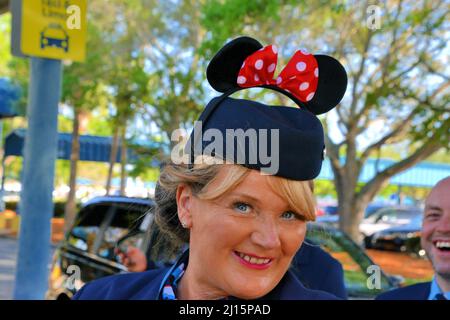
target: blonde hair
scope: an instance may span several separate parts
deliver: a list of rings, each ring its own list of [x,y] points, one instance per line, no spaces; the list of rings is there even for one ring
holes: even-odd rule
[[[177,189],[180,184],[185,184],[190,187],[194,195],[202,199],[209,200],[216,199],[234,188],[242,182],[249,173],[253,170],[240,165],[228,164],[207,164],[203,163],[190,168],[186,165],[167,164],[162,171],[158,183],[159,184],[155,193],[155,220],[160,230],[169,238],[172,245],[169,251],[173,252],[189,241],[189,232],[181,226],[177,213],[176,195]],[[287,202],[292,209],[302,215],[306,221],[311,221],[315,220],[315,199],[313,193],[313,181],[297,181],[275,176],[267,176],[267,180],[274,192]],[[214,189],[208,187],[215,179],[219,171],[224,165],[229,167],[224,178]]]

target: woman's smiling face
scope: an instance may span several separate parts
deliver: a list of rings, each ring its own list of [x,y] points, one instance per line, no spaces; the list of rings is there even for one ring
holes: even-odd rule
[[[214,200],[204,200],[192,195],[188,187],[179,188],[177,197],[180,219],[190,227],[190,250],[189,263],[184,277],[183,286],[187,284],[191,297],[212,299],[227,296],[249,299],[257,298],[267,294],[278,284],[286,272],[293,257],[303,242],[306,230],[306,221],[300,212],[294,212],[287,202],[274,191],[267,180],[275,177],[261,175],[257,170],[250,170],[247,176],[234,188]],[[214,189],[227,173],[227,169],[225,165],[219,172],[216,179],[206,188]]]

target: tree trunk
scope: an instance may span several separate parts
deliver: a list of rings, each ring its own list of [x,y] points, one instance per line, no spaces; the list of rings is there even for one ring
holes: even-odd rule
[[[72,136],[72,140],[70,162],[70,171],[69,188],[70,188],[67,200],[65,207],[65,213],[64,232],[69,231],[74,222],[76,214],[76,192],[77,164],[79,159],[80,147],[79,137],[80,135],[79,131],[80,127],[80,113],[78,109],[74,107],[74,116]]]
[[[125,135],[126,133],[126,125],[124,125],[122,129],[121,136],[121,170],[120,191],[120,195],[125,196],[126,190],[126,181],[127,177],[126,173],[127,155],[127,148]]]
[[[371,199],[360,199],[356,200],[353,196],[350,200],[350,197],[346,197],[339,201],[339,209],[340,215],[339,224],[339,228],[352,238],[357,244],[363,245],[364,237],[359,230],[359,225],[364,217],[365,208],[367,207]]]
[[[106,188],[106,195],[110,195],[111,184],[113,172],[114,165],[116,161],[117,157],[118,147],[119,131],[119,127],[117,124],[114,128],[113,139],[111,147],[110,156],[109,166],[107,179]]]
[[[442,146],[431,138],[430,141],[422,146],[408,157],[388,167],[380,172],[363,186],[360,191],[356,192],[357,181],[361,167],[353,168],[346,163],[345,170],[345,174],[340,181],[336,179],[336,185],[338,197],[340,219],[339,220],[339,228],[348,234],[352,239],[358,243],[362,243],[362,236],[359,231],[359,225],[364,216],[364,212],[367,206],[377,194],[379,190],[386,186],[389,182],[389,178],[403,171],[412,167],[438,150]]]
[[[338,204],[339,224],[339,228],[350,236],[354,240],[358,243],[361,243],[361,239],[359,231],[359,220],[357,217],[362,213],[358,213],[355,202],[355,189],[351,186],[356,184],[356,181],[350,181],[349,179],[343,181],[337,191],[338,195]]]

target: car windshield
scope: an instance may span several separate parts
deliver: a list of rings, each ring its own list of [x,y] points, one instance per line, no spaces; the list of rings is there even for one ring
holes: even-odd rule
[[[412,218],[410,222],[410,225],[416,227],[420,229],[422,224],[423,216],[422,214],[418,214]]]
[[[374,214],[378,211],[384,207],[385,206],[379,205],[370,205],[366,208],[364,216],[366,217],[366,218]]]
[[[368,268],[375,265],[370,258],[366,255],[364,251],[342,232],[336,229],[326,228],[316,225],[311,225],[313,228],[308,228],[308,232],[307,236],[309,240],[319,245],[342,264],[344,271],[344,279],[347,290],[350,297],[367,298],[372,298],[382,292],[394,288],[387,277],[380,271],[380,289],[376,288],[372,289],[368,287],[367,282],[371,274],[367,272]]]
[[[409,209],[386,208],[380,210],[374,214],[365,219],[365,223],[388,223],[407,224],[411,222],[417,215],[421,215],[421,212],[417,210]]]
[[[114,259],[114,249],[118,240],[133,230],[139,229],[142,222],[149,207],[141,205],[118,203],[104,203],[87,206],[81,210],[76,223],[68,237],[68,243],[75,248],[112,260]]]

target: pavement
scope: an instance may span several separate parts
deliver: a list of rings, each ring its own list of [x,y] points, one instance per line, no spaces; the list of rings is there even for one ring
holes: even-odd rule
[[[13,293],[14,279],[16,263],[16,259],[18,243],[16,239],[7,237],[0,237],[0,300],[8,300],[12,299]]]
[[[399,275],[408,279],[420,281],[430,281],[434,273],[431,263],[428,259],[414,257],[406,253],[375,250],[370,249],[365,251],[376,264],[380,265],[385,272],[392,275]]]
[[[13,300],[14,280],[16,267],[16,263],[18,247],[18,241],[16,238],[5,236],[0,236],[0,300]],[[51,256],[53,256],[54,247],[52,247],[52,252]],[[49,265],[50,268],[50,262]]]

